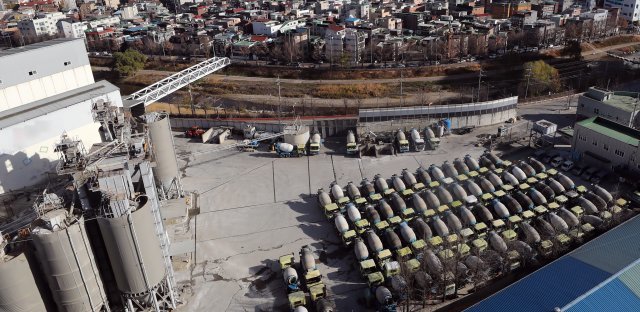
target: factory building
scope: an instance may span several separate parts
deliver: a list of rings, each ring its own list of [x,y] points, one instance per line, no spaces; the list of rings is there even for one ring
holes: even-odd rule
[[[631,128],[600,117],[592,117],[576,123],[573,137],[572,150],[575,158],[612,170],[616,169],[628,172],[640,172],[640,131]]]
[[[100,123],[94,122],[92,115],[92,107],[98,100],[107,101],[118,107],[123,106],[119,88],[105,81],[95,82],[91,70],[85,47],[82,39],[57,39],[0,52],[0,130],[0,194],[33,185],[46,180],[48,172],[52,171],[59,158],[54,148],[62,133],[66,133],[69,137],[80,140],[86,148],[101,141]]]
[[[579,119],[581,119],[598,116],[608,119],[626,126],[632,127],[636,129],[640,127],[640,118],[638,118],[638,106],[640,93],[635,92],[613,91],[609,91],[593,87],[586,92],[578,97],[578,101],[577,114]]]

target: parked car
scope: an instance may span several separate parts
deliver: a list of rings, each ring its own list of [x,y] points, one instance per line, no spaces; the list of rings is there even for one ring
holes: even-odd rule
[[[581,164],[578,164],[574,166],[574,167],[571,171],[574,175],[579,176],[584,172],[585,168],[585,166]]]
[[[598,171],[598,169],[594,167],[589,167],[582,173],[581,178],[586,181],[589,181],[594,174]]]
[[[562,165],[563,161],[564,163],[564,158],[560,156],[554,156],[550,162],[550,165],[555,168],[557,168]]]
[[[600,182],[604,181],[607,176],[610,173],[605,170],[600,170],[591,177],[590,181],[595,184],[599,184]]]
[[[546,151],[542,149],[537,149],[533,154],[534,158],[539,159],[537,160],[542,160],[546,152]]]
[[[573,161],[569,160],[562,162],[560,169],[567,172],[570,171],[574,166],[574,165]]]
[[[543,162],[546,163],[550,163],[552,159],[553,159],[558,155],[554,154],[556,153],[550,152],[549,151],[545,153],[542,159]]]

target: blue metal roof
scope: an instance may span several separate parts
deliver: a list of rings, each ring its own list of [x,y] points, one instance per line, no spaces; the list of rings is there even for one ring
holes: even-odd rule
[[[534,311],[552,311],[556,308],[564,308],[568,311],[625,311],[628,306],[631,311],[640,311],[640,264],[633,263],[640,258],[640,247],[637,243],[640,239],[640,217],[637,216],[615,228],[504,289],[471,307],[465,311],[517,311],[521,312]],[[618,304],[625,304],[622,310]]]

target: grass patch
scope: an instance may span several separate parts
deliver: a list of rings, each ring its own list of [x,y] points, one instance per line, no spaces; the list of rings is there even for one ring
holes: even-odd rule
[[[622,36],[612,37],[604,40],[600,42],[593,43],[594,46],[598,48],[608,47],[610,46],[628,43],[636,42],[640,42],[640,35],[635,35],[631,36]]]

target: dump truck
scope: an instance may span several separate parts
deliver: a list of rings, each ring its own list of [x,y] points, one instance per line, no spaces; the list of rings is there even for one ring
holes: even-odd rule
[[[309,155],[315,155],[319,154],[320,150],[321,142],[321,138],[320,134],[316,132],[311,137],[309,141]]]
[[[350,229],[346,219],[342,214],[337,214],[334,219],[335,226],[344,245],[347,246],[351,245],[356,237],[356,231]]]
[[[421,138],[419,133],[417,129],[413,128],[410,130],[412,141],[414,151],[419,152],[419,151],[423,151],[425,148],[425,143],[424,139]]]
[[[348,203],[350,204],[347,204],[347,212],[349,219],[354,225],[355,229],[358,234],[362,234],[363,233],[370,228],[370,224],[368,220],[362,218],[360,212],[356,206],[352,203]]]
[[[318,190],[318,202],[324,213],[327,218],[329,219],[333,218],[335,214],[339,212],[339,208],[337,204],[332,202],[332,201],[328,193],[322,189],[322,188]]]
[[[356,140],[353,131],[349,130],[347,134],[347,138],[346,149],[348,155],[353,155],[357,154],[358,150]]]
[[[396,140],[398,148],[398,151],[401,153],[409,152],[409,141],[407,140],[405,135],[403,131],[399,129],[396,134]]]
[[[294,254],[293,253],[281,256],[279,259],[280,268],[283,275],[284,282],[287,289],[287,293],[295,292],[300,290],[300,284],[297,272],[294,267],[295,263],[294,262]]]
[[[425,136],[426,140],[427,146],[430,150],[434,150],[437,149],[440,143],[440,138],[436,137],[433,131],[430,127],[426,127],[424,131]]]

